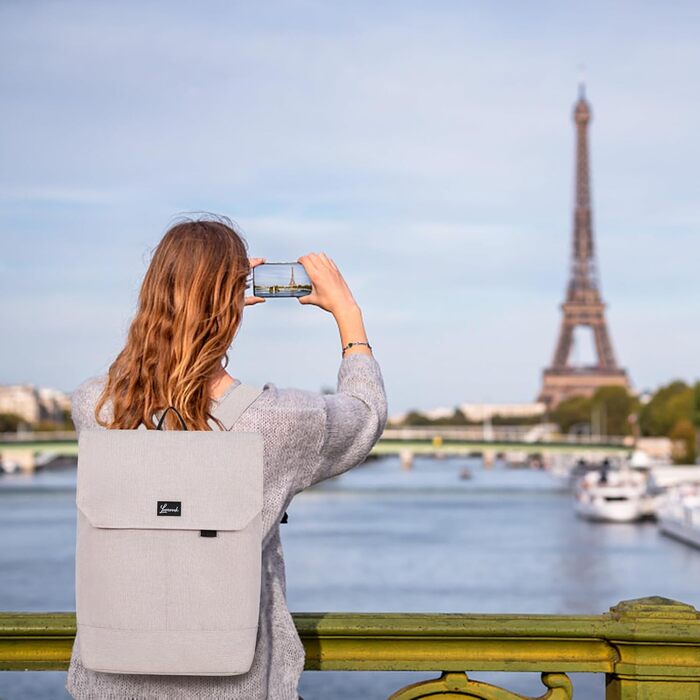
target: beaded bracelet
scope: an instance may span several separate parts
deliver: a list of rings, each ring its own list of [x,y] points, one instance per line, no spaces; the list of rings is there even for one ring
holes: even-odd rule
[[[352,346],[359,345],[364,345],[368,347],[368,349],[372,349],[370,344],[367,342],[363,342],[357,341],[359,342],[349,342],[346,346],[342,348],[342,355],[344,356],[347,349],[351,348]]]

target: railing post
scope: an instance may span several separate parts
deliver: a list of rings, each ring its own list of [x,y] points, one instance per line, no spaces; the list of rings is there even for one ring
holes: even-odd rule
[[[606,674],[606,700],[700,700],[700,648],[697,643],[697,631],[692,632],[691,627],[696,630],[700,615],[693,606],[660,597],[652,597],[620,602],[610,610],[611,618],[618,623],[618,627],[609,640],[619,654],[613,672]],[[664,632],[670,629],[680,632],[673,640],[664,641]],[[688,631],[688,641],[683,640],[683,629]]]

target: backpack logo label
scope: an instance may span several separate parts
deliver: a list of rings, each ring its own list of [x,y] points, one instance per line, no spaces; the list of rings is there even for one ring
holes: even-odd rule
[[[157,516],[181,516],[181,501],[157,501]]]

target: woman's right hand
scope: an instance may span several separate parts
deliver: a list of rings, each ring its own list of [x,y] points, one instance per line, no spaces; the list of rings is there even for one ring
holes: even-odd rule
[[[332,259],[325,254],[326,253],[309,253],[298,258],[298,262],[302,264],[312,283],[312,293],[298,298],[299,303],[316,305],[336,316],[354,308],[359,308],[346,282]]]

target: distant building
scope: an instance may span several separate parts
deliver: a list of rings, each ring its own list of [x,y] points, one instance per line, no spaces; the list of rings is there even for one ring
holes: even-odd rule
[[[63,421],[65,410],[70,411],[70,398],[65,393],[55,389],[39,387],[29,384],[21,385],[0,385],[0,413],[18,415],[26,422],[32,424],[42,421],[54,422],[59,423]]]
[[[482,422],[482,421],[492,419],[497,416],[504,418],[530,418],[544,416],[546,409],[546,405],[542,402],[534,402],[530,403],[507,403],[501,404],[495,403],[467,404],[460,404],[459,408],[468,420]]]
[[[454,409],[448,408],[437,408],[425,411],[421,411],[421,414],[427,417],[432,420],[437,419],[448,417],[452,416],[454,413]]]
[[[38,389],[42,414],[42,420],[54,420],[62,422],[66,411],[70,412],[71,408],[71,402],[69,396],[60,390],[49,388],[40,388]]]
[[[532,403],[474,403],[462,403],[458,407],[468,420],[476,422],[482,422],[498,416],[504,418],[522,419],[524,418],[543,417],[546,411],[546,405],[540,401]],[[417,412],[432,420],[449,417],[454,414],[455,408],[440,407]],[[404,412],[391,416],[390,421],[395,424],[403,421],[409,412]]]

